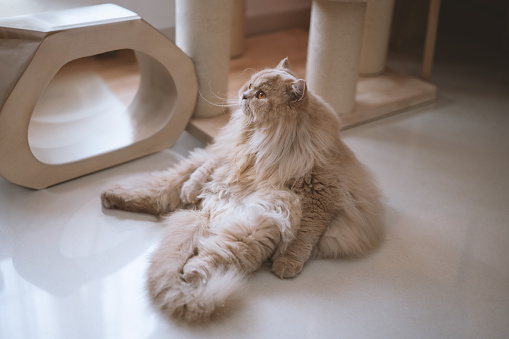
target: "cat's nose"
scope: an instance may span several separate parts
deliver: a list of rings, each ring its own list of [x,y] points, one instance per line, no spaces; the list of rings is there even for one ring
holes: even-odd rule
[[[248,98],[246,94],[247,93],[243,93],[242,98],[242,100],[246,100]]]

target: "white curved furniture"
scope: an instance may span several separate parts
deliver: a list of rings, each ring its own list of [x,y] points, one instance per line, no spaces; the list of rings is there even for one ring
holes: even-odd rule
[[[194,111],[198,89],[196,74],[192,61],[168,39],[134,13],[116,5],[106,4],[18,17],[0,19],[0,175],[13,183],[32,188],[40,189],[170,147],[180,136]],[[56,147],[34,157],[28,138],[28,128],[34,107],[48,84],[62,66],[73,60],[119,49],[130,49],[136,52],[141,74],[140,85],[134,99],[121,115],[131,127],[132,132],[129,140],[112,148],[104,145],[115,144],[114,133],[105,133],[82,140],[79,144],[65,146],[65,151]],[[95,147],[96,153],[91,156],[87,153],[82,159],[79,155],[82,149]],[[116,126],[112,124],[110,131],[114,131]]]

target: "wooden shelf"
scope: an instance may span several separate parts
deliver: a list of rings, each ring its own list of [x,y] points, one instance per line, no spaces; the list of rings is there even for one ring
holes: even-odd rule
[[[360,76],[357,84],[356,105],[354,111],[346,115],[342,115],[343,129],[355,126],[434,101],[436,97],[436,87],[429,83],[404,74],[392,69],[388,69],[383,74],[371,77]],[[241,57],[231,61],[230,66],[228,100],[233,101],[238,100],[238,90],[250,77],[254,72],[267,68],[275,67],[282,58],[289,57],[292,68],[299,78],[305,78],[306,59],[308,36],[307,32],[300,30],[289,30],[250,38],[245,40],[245,52]],[[211,141],[228,121],[229,113],[225,106],[225,114],[214,118],[191,119],[187,127],[188,132],[200,140],[207,143]]]

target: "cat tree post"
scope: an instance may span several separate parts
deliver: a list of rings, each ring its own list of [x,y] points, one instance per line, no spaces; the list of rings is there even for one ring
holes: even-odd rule
[[[375,0],[367,4],[366,14],[364,28],[363,40],[359,65],[359,73],[362,75],[372,76],[380,74],[384,71],[387,55],[390,31],[392,17],[394,5],[394,0]]]
[[[306,76],[309,86],[326,101],[340,114],[346,114],[353,110],[355,103],[356,86],[358,75],[358,66],[361,48],[366,6],[366,0],[361,1],[335,0],[313,0],[312,9],[306,70]]]
[[[199,94],[196,105],[194,116],[200,118],[217,116],[223,113],[223,108],[213,104],[221,104],[219,97],[226,97],[228,86],[230,51],[230,38],[232,7],[232,0],[176,0],[176,44],[193,60],[199,83]]]
[[[231,21],[230,48],[230,57],[235,58],[241,56],[243,52],[244,48],[245,26],[245,0],[233,0],[232,7]]]

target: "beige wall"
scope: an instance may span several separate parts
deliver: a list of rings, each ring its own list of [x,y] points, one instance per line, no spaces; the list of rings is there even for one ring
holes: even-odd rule
[[[69,8],[106,3],[114,3],[124,7],[137,13],[157,29],[166,30],[175,27],[175,0],[108,0],[110,1],[93,0],[0,0],[0,17],[19,15],[50,10]],[[270,18],[285,16],[285,13],[302,13],[311,7],[311,0],[247,0],[247,6],[248,29],[256,31],[275,24]],[[263,20],[263,18],[268,18],[268,22]]]

